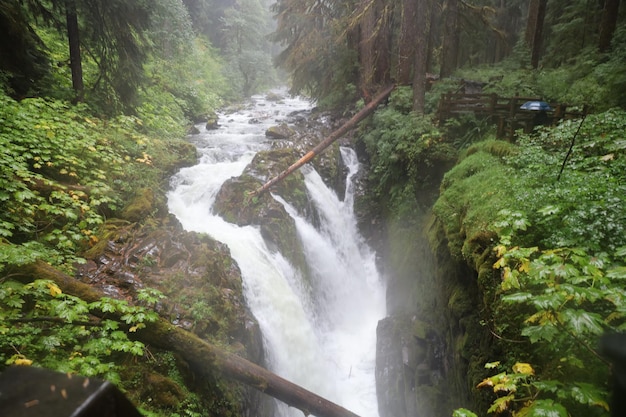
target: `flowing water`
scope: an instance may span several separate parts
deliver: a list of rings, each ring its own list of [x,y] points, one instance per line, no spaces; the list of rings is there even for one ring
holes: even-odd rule
[[[352,149],[342,148],[342,157],[349,171],[346,181],[346,194],[340,198],[326,186],[315,170],[309,167],[302,167],[308,194],[320,216],[317,228],[277,195],[273,197],[283,204],[295,221],[313,279],[310,284],[304,281],[301,275],[280,253],[271,251],[265,243],[258,228],[250,226],[242,227],[227,222],[211,212],[215,197],[224,181],[240,174],[258,151],[270,147],[263,133],[268,127],[286,119],[289,113],[309,109],[309,103],[298,98],[287,98],[279,103],[268,102],[262,96],[254,96],[250,108],[220,117],[220,129],[200,133],[191,137],[201,156],[197,165],[183,169],[172,178],[172,190],[168,196],[169,208],[187,230],[207,233],[217,240],[227,244],[242,273],[245,298],[262,329],[268,366],[275,373],[364,417],[378,417],[374,375],[377,322],[385,315],[384,285],[375,265],[375,255],[364,243],[358,231],[352,210],[353,196],[352,178],[358,169],[358,162]],[[278,411],[281,416],[301,416],[302,412],[280,405]]]

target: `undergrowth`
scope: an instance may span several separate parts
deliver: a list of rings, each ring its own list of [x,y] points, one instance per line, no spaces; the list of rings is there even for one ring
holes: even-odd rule
[[[626,200],[626,143],[622,137],[626,124],[626,111],[610,110],[579,120],[567,121],[552,129],[542,128],[529,135],[522,135],[515,145],[491,141],[478,143],[470,147],[461,161],[444,178],[440,197],[433,210],[445,228],[451,253],[474,268],[477,262],[494,262],[491,277],[479,276],[480,285],[490,294],[481,308],[493,331],[500,336],[506,353],[486,366],[498,372],[478,383],[477,388],[492,390],[494,402],[488,412],[498,415],[510,413],[527,416],[608,415],[609,367],[598,348],[599,339],[604,333],[624,330],[626,321],[623,284],[626,261]],[[476,415],[466,410],[457,410],[458,417]],[[486,259],[482,255],[488,248],[494,248],[493,256]]]

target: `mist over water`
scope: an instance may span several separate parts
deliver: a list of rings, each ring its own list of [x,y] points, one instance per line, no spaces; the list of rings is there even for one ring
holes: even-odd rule
[[[221,115],[219,130],[203,132],[191,138],[201,155],[198,165],[183,169],[172,178],[172,190],[168,195],[169,209],[181,222],[185,229],[205,233],[228,245],[242,272],[245,298],[262,329],[268,365],[273,372],[364,417],[378,417],[374,375],[377,322],[385,315],[384,286],[375,265],[375,255],[364,243],[358,231],[352,209],[353,196],[351,178],[359,168],[353,150],[343,148],[342,155],[349,171],[345,196],[339,197],[325,185],[319,175],[311,167],[303,167],[307,191],[319,214],[319,229],[279,197],[273,196],[283,204],[295,221],[312,277],[311,283],[306,282],[301,275],[280,253],[269,251],[257,227],[230,224],[212,213],[212,206],[222,183],[231,177],[240,175],[256,152],[270,147],[264,135],[266,127],[279,123],[292,111],[309,109],[309,102],[294,98],[287,98],[280,104],[267,102],[261,97],[252,97],[256,103],[253,108],[233,114]],[[301,412],[281,405],[278,412],[282,416],[302,416]],[[260,123],[249,124],[251,117]]]

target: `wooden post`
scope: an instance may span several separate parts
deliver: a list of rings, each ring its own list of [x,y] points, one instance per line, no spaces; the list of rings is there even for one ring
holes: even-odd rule
[[[293,172],[311,160],[344,134],[353,128],[362,120],[375,110],[379,103],[383,101],[394,89],[396,85],[390,85],[379,94],[369,103],[349,120],[338,129],[333,132],[326,138],[301,158],[277,176],[266,183],[253,192],[256,196],[266,191],[271,187],[281,181]]]

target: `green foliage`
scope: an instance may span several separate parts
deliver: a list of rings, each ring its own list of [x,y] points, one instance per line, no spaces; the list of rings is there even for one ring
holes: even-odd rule
[[[473,143],[484,139],[490,136],[495,137],[495,124],[487,118],[481,118],[470,113],[462,114],[458,117],[448,119],[445,123],[446,137],[450,138],[453,145],[456,149],[462,149],[466,148]]]
[[[503,209],[523,213],[533,227],[519,236],[520,244],[539,245],[546,247],[585,247],[595,252],[612,251],[626,244],[623,228],[626,223],[624,177],[625,167],[625,146],[620,138],[626,124],[626,113],[617,109],[606,112],[588,117],[583,125],[560,180],[556,181],[564,158],[580,121],[568,121],[554,129],[542,130],[540,134],[521,136],[517,147],[501,142],[500,150],[490,145],[498,142],[483,142],[469,148],[464,159],[445,176],[442,185],[442,193],[433,210],[443,222],[449,235],[452,254],[470,260],[473,253],[466,243],[494,226],[493,214]]]
[[[231,88],[222,74],[224,65],[216,50],[200,39],[192,38],[187,44],[176,47],[169,44],[163,45],[151,57],[145,66],[147,75],[151,82],[139,92],[139,104],[137,111],[148,134],[164,138],[179,138],[185,135],[185,127],[190,124],[206,120],[207,116],[221,106],[225,97],[232,96]]]
[[[452,417],[476,417],[478,416],[474,413],[466,409],[462,408],[454,410]]]
[[[259,0],[236,0],[233,5],[224,11],[224,15],[221,19],[222,27],[222,48],[227,64],[227,78],[241,89],[240,93],[243,97],[247,97],[263,88],[272,85],[276,79],[271,62],[270,45],[268,38],[272,26],[269,11]]]
[[[2,124],[0,128],[0,141],[3,149],[0,161],[0,203],[2,210],[0,217],[0,235],[15,243],[24,243],[36,237],[38,241],[45,242],[61,254],[73,253],[83,241],[87,241],[102,221],[103,212],[115,209],[120,202],[109,184],[122,175],[123,156],[111,145],[100,125],[89,117],[85,107],[80,106],[72,107],[64,103],[39,99],[28,99],[18,103],[6,97],[0,97],[2,101]]]
[[[272,39],[284,47],[275,62],[282,68],[288,71],[293,92],[305,94],[317,100],[326,108],[331,108],[356,101],[357,88],[352,87],[357,83],[359,70],[358,65],[358,51],[347,41],[350,24],[355,25],[355,21],[347,22],[356,9],[348,2],[333,1],[326,3],[310,0],[279,0],[272,7],[278,23]],[[354,13],[355,16],[363,13]]]
[[[581,52],[567,63],[556,66],[546,65],[537,70],[528,69],[512,58],[498,65],[462,68],[456,72],[456,76],[486,83],[483,92],[488,93],[495,93],[504,97],[520,96],[525,97],[539,97],[553,104],[563,104],[580,107],[586,105],[598,112],[605,111],[616,106],[625,107],[623,91],[626,84],[626,71],[623,65],[626,54],[626,29],[619,28],[616,32],[611,53],[603,56],[592,48]],[[447,89],[447,84],[452,80],[444,80],[444,85],[437,86],[433,94],[432,103],[429,108],[434,109],[436,105],[435,99],[439,91]]]
[[[81,259],[76,255],[90,245],[97,243],[98,232],[105,218],[121,208],[122,202],[134,194],[135,187],[154,189],[160,186],[164,173],[170,172],[185,154],[194,161],[195,153],[173,139],[165,143],[156,139],[149,139],[137,131],[143,128],[138,118],[123,116],[106,122],[91,116],[86,105],[72,106],[64,102],[40,99],[27,99],[17,102],[5,96],[0,96],[1,107],[0,142],[2,149],[0,156],[0,235],[6,243],[15,245],[2,252],[2,263],[18,265],[26,260],[43,259],[55,265],[69,265]],[[153,166],[153,154],[159,158],[159,167]]]
[[[141,342],[130,340],[127,332],[136,332],[150,322],[157,320],[157,314],[142,307],[132,306],[124,301],[106,298],[90,303],[65,293],[51,280],[38,280],[25,284],[10,280],[3,280],[0,284],[0,356],[0,368],[10,364],[40,366],[64,372],[74,372],[86,376],[98,376],[120,384],[119,358],[129,356],[143,356],[145,347]],[[148,297],[159,297],[158,293],[151,291]],[[105,318],[96,320],[92,314],[97,314]],[[121,317],[116,319],[106,317]]]
[[[518,415],[538,415],[544,409],[558,415],[599,415],[608,410],[606,384],[609,379],[609,368],[596,349],[599,337],[607,331],[623,331],[626,327],[625,291],[623,281],[626,277],[626,261],[624,248],[619,249],[613,258],[606,253],[592,254],[583,249],[568,248],[540,250],[536,247],[530,248],[510,247],[510,238],[521,229],[525,230],[528,224],[518,213],[503,212],[502,233],[508,243],[496,247],[498,259],[493,267],[501,271],[501,294],[495,304],[513,304],[527,312],[521,333],[534,345],[533,352],[543,371],[539,374],[529,373],[523,391],[516,376],[504,373],[485,379],[478,387],[493,386],[494,392],[498,392],[496,379],[505,379],[513,385],[500,391],[508,391],[511,400],[523,405]],[[503,404],[497,402],[501,397],[493,403],[500,411],[516,409],[511,403]]]
[[[450,161],[456,154],[455,150],[443,140],[442,135],[427,116],[419,116],[411,112],[412,102],[412,93],[409,87],[399,87],[391,95],[388,106],[376,112],[372,117],[366,133],[360,138],[365,146],[371,163],[370,176],[373,182],[373,190],[378,200],[383,196],[388,202],[389,208],[397,214],[414,203],[418,190],[429,186],[428,173],[439,163]]]
[[[600,408],[599,413],[595,413],[591,410],[587,409],[584,415],[601,415],[602,411],[608,411],[608,405],[605,399],[606,394],[590,384],[584,383],[563,383],[554,380],[548,381],[542,381],[535,375],[535,371],[530,364],[517,362],[511,367],[512,373],[506,370],[485,379],[478,384],[478,388],[491,388],[498,396],[487,412],[499,415],[510,415],[512,411],[515,416],[531,417],[569,417],[572,413],[562,404],[572,404]],[[502,368],[499,362],[485,364],[485,368]],[[556,398],[541,398],[546,396],[553,396]]]
[[[626,202],[624,190],[626,146],[622,138],[626,120],[626,113],[620,110],[611,110],[603,113],[588,116],[582,125],[580,120],[564,122],[557,127],[522,136],[516,145],[497,146],[496,140],[479,143],[468,148],[465,158],[446,175],[442,184],[442,193],[434,208],[446,231],[451,251],[474,266],[486,261],[483,252],[497,243],[495,268],[500,287],[488,289],[490,302],[485,306],[497,320],[494,330],[509,339],[527,339],[529,344],[508,346],[505,366],[494,376],[487,378],[479,384],[479,388],[492,388],[496,396],[489,412],[527,416],[606,415],[609,368],[596,349],[598,338],[607,331],[625,331],[624,291]],[[535,370],[525,376],[519,371],[507,371],[520,356],[534,364]],[[575,133],[581,127],[559,181],[558,175]]]

